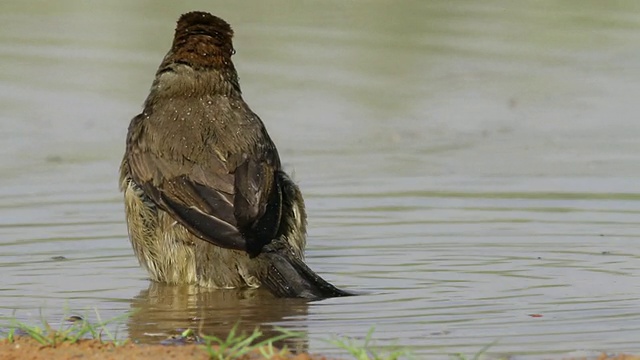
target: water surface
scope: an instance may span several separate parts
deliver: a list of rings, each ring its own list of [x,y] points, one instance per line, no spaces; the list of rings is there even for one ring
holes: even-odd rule
[[[70,1],[52,2],[6,2],[0,5],[0,198],[0,317],[37,323],[40,311],[49,319],[61,319],[65,313],[90,314],[95,307],[104,319],[138,310],[119,330],[141,342],[157,342],[188,326],[222,334],[240,319],[244,328],[281,326],[306,333],[300,346],[314,352],[331,353],[337,349],[322,340],[337,336],[363,337],[373,325],[379,346],[407,346],[422,357],[442,357],[454,353],[473,354],[492,341],[491,354],[531,356],[562,354],[578,350],[640,351],[640,281],[639,227],[640,127],[637,123],[637,95],[640,91],[640,4],[632,0],[611,2],[409,1],[398,4],[384,1],[303,3],[285,1],[232,4],[195,1],[183,6],[173,2],[135,3],[120,1],[103,3]],[[263,118],[286,166],[303,189],[310,217],[308,264],[333,283],[365,295],[311,303],[270,299],[259,291],[212,292],[150,283],[135,259],[128,243],[117,174],[128,122],[140,109],[156,68],[170,44],[175,21],[181,13],[196,9],[210,11],[230,21],[236,31],[234,57],[247,103]]]

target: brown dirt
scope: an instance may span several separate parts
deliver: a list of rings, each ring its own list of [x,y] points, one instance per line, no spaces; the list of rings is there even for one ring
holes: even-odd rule
[[[97,340],[82,340],[74,344],[68,343],[63,343],[54,347],[50,346],[44,346],[31,338],[25,336],[16,338],[13,343],[6,339],[0,340],[0,359],[5,360],[140,360],[184,359],[205,360],[210,359],[203,345],[194,344],[169,346],[165,345],[139,345],[130,343],[119,346],[109,342],[101,342]],[[623,354],[610,356],[603,354],[598,357],[580,358],[568,358],[564,360],[640,360],[640,356]],[[336,360],[320,356],[305,354],[289,354],[283,357],[279,356],[272,357],[273,360]],[[239,360],[255,360],[264,359],[257,351],[256,353],[237,358]]]
[[[108,342],[101,342],[97,340],[82,340],[74,344],[63,343],[55,347],[42,345],[30,337],[17,337],[13,343],[6,339],[0,340],[0,359],[5,360],[115,360],[139,360],[150,359],[154,360],[169,359],[179,359],[209,360],[208,355],[203,346],[194,344],[173,346],[157,345],[138,345],[130,343],[118,346]],[[283,357],[275,356],[272,360],[331,360],[322,356],[314,356],[307,354],[301,354],[295,355],[291,354]],[[258,352],[237,359],[244,360],[264,359]]]

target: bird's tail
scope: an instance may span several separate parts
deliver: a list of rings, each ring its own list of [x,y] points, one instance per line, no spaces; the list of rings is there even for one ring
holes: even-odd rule
[[[275,295],[279,297],[296,298],[304,298],[316,300],[333,297],[338,297],[356,295],[340,289],[323,279],[306,265],[303,260],[295,256],[284,249],[276,249],[270,245],[266,246],[260,256],[264,256],[268,258],[269,267],[265,277],[262,281],[263,285]]]

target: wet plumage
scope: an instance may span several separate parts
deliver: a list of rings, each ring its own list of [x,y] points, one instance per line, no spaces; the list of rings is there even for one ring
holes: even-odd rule
[[[348,295],[319,278],[302,262],[306,238],[306,216],[303,199],[299,189],[282,169],[278,153],[261,120],[243,100],[236,71],[231,60],[234,50],[232,44],[233,30],[224,20],[203,12],[186,13],[179,19],[172,47],[161,63],[142,112],[131,121],[120,176],[121,189],[124,194],[129,235],[135,253],[154,281],[178,284],[188,283],[217,288],[255,287],[266,285],[275,295],[316,298]]]

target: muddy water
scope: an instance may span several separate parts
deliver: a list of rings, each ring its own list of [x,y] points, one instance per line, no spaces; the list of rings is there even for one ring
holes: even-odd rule
[[[201,326],[211,333],[223,333],[240,319],[244,328],[282,326],[307,333],[300,346],[315,352],[334,352],[336,347],[321,341],[335,335],[362,337],[374,325],[377,345],[410,347],[422,357],[442,357],[454,353],[473,354],[489,343],[492,354],[561,354],[578,350],[640,351],[640,251],[638,247],[640,204],[640,126],[637,122],[637,95],[640,91],[640,2],[632,2],[541,1],[529,3],[499,1],[361,2],[212,4],[202,1],[187,5],[114,1],[102,3],[74,1],[40,2],[5,2],[0,5],[0,223],[0,316],[37,323],[40,311],[49,319],[59,319],[66,313],[91,315],[94,307],[106,319],[136,308],[137,312],[118,329],[141,342],[157,342],[182,328]],[[150,284],[129,248],[116,176],[128,120],[139,110],[157,66],[168,47],[177,15],[193,8],[211,11],[230,21],[236,29],[236,62],[247,101],[266,123],[286,165],[302,187],[309,208],[310,242],[307,254],[310,265],[334,283],[365,295],[312,303],[270,299],[257,291],[211,292]]]

